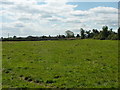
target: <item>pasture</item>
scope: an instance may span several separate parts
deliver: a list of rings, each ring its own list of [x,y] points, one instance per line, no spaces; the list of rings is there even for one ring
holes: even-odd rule
[[[87,40],[72,40],[40,41],[17,41],[3,42],[2,45],[2,87],[5,88],[11,88],[9,87],[16,88],[117,88],[118,86],[118,41],[116,40],[89,40],[85,39]]]

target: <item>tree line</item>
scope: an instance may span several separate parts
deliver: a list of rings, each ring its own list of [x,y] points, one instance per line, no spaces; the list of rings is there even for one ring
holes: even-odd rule
[[[120,36],[120,32],[119,34],[120,29],[119,27],[118,32],[114,32],[112,29],[108,29],[108,26],[103,26],[101,31],[96,30],[98,29],[94,29],[91,31],[92,30],[86,31],[81,28],[81,39],[90,38],[102,40],[117,40],[120,38],[117,36]]]
[[[54,40],[69,39],[92,39],[107,40],[120,40],[120,27],[118,28],[118,32],[114,32],[113,30],[108,28],[108,26],[104,26],[103,25],[102,30],[93,29],[91,30],[85,30],[82,28],[80,29],[80,33],[75,36],[73,32],[69,30],[68,29],[65,33],[65,35],[49,36],[51,35],[47,36],[39,36],[41,37],[35,36],[20,37],[15,36],[6,38],[1,37],[1,40],[4,41],[33,41],[48,40]]]

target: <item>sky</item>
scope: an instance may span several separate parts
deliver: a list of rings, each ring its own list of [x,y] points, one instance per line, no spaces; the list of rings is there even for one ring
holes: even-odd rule
[[[102,26],[107,25],[111,30],[111,28],[115,31],[117,31],[118,25],[118,2],[108,2],[70,2],[67,0],[59,0],[61,1],[55,0],[0,0],[0,26],[1,24],[0,31],[1,32],[0,36],[5,37],[7,37],[9,32],[10,37],[11,36],[36,36],[49,35],[53,36],[61,34],[60,35],[66,34],[65,33],[65,31],[69,30],[74,32],[76,34],[75,35],[80,33],[80,28],[82,28],[85,30],[89,30],[96,29],[101,30]]]

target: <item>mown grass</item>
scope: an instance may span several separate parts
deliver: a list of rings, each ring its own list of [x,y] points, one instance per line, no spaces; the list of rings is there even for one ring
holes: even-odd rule
[[[7,42],[3,42],[3,55],[2,66],[3,75],[2,82],[3,88],[13,87],[18,88],[18,87],[27,88],[117,88],[118,86],[118,41],[106,40],[62,40],[60,41],[35,41]]]

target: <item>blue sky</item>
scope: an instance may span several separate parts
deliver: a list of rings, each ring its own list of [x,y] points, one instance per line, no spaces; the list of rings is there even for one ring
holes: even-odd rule
[[[66,4],[77,5],[79,6],[74,9],[77,10],[87,10],[91,8],[94,8],[99,6],[106,7],[111,7],[118,8],[118,2],[69,2]],[[45,2],[38,2],[39,5],[46,4]]]
[[[8,33],[12,36],[16,35],[17,36],[27,36],[32,35],[34,36],[51,35],[65,34],[66,29],[67,30],[70,30],[74,32],[76,36],[80,31],[80,28],[82,28],[86,30],[91,30],[94,28],[101,30],[102,26],[106,25],[110,27],[108,28],[113,28],[114,31],[117,31],[117,27],[118,9],[118,3],[116,2],[67,2],[67,0],[61,0],[60,2],[51,0],[42,0],[45,2],[41,2],[41,0],[9,0],[3,1],[1,0],[0,3],[1,4],[0,6],[2,6],[0,10],[0,22],[2,26],[1,30],[0,31],[2,31],[2,35],[0,36],[7,37]]]
[[[118,2],[69,2],[66,4],[77,5],[79,6],[74,9],[77,10],[87,10],[91,8],[94,8],[99,6],[104,7],[111,7],[118,8]]]

